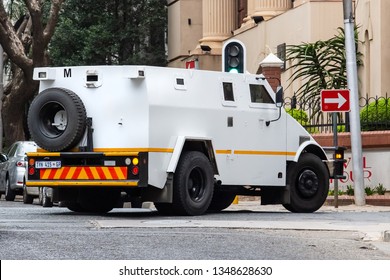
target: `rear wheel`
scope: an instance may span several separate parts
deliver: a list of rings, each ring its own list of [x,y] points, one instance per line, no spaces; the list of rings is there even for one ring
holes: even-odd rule
[[[25,183],[24,181],[23,188],[23,203],[26,204],[32,204],[33,202],[34,197],[28,194],[27,192],[27,188]]]
[[[210,204],[213,194],[213,188],[214,184],[213,175],[213,168],[208,158],[203,153],[195,151],[191,151],[183,154],[179,162],[174,175],[173,188],[173,210],[175,214],[182,215],[200,215],[206,212]]]
[[[214,191],[213,199],[212,200],[208,209],[208,211],[213,212],[218,212],[223,210],[229,207],[233,202],[236,196],[236,194],[235,193],[216,191]]]
[[[85,212],[98,213],[106,213],[110,211],[117,205],[120,198],[120,190],[101,188],[82,188],[79,192],[78,203],[81,209],[85,209]]]
[[[86,212],[86,210],[80,206],[80,204],[76,202],[63,201],[63,203],[61,200],[61,203],[71,211],[81,213]]]
[[[292,212],[310,213],[319,209],[324,203],[328,194],[329,188],[329,174],[327,168],[320,158],[313,154],[305,153],[301,157],[297,163],[291,163],[288,169],[287,178],[287,182],[290,187],[290,204],[283,204],[286,209]]]
[[[14,190],[12,188],[11,190],[10,181],[8,177],[7,176],[6,182],[5,197],[6,201],[14,201],[15,199],[16,194]]]
[[[42,206],[45,207],[52,207],[53,205],[52,199],[51,198],[48,194],[48,187],[43,187],[42,190]]]

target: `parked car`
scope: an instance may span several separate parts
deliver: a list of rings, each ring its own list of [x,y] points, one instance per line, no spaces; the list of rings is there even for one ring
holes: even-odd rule
[[[12,202],[17,194],[23,194],[23,189],[25,193],[24,200],[26,203],[30,202],[31,204],[34,197],[39,195],[39,190],[40,189],[36,188],[36,196],[32,193],[28,194],[25,186],[26,178],[26,171],[27,161],[26,153],[31,152],[36,152],[38,147],[35,142],[29,141],[18,141],[11,145],[7,153],[0,153],[0,196],[5,193],[5,199]],[[33,192],[35,190],[30,190]]]

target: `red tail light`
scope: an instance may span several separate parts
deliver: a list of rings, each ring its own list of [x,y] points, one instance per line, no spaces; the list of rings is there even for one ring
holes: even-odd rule
[[[17,161],[16,164],[17,167],[25,167],[26,166],[26,162],[24,161]]]
[[[34,167],[30,167],[28,171],[29,173],[29,175],[34,175],[35,171],[35,168]]]
[[[139,168],[136,166],[135,165],[132,169],[132,174],[134,175],[138,175],[139,171]]]

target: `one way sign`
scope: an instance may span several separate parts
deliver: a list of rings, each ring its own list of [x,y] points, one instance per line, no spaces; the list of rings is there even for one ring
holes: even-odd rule
[[[341,89],[337,89],[335,90],[322,90],[320,94],[321,94],[321,110],[324,112],[346,112],[350,111],[350,92],[349,90]]]

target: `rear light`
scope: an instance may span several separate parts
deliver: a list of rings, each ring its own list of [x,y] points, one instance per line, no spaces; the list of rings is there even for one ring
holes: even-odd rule
[[[29,165],[34,166],[35,162],[35,159],[31,158],[29,160]]]
[[[17,167],[25,167],[26,166],[26,162],[24,161],[17,161],[16,164]]]
[[[34,175],[35,171],[35,168],[33,167],[29,167],[28,171],[29,175]]]
[[[139,168],[136,166],[132,167],[132,171],[131,169],[133,175],[138,175],[139,171]]]

